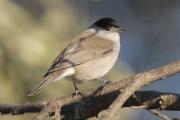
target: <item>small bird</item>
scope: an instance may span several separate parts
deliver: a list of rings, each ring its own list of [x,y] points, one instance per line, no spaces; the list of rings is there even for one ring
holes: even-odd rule
[[[79,83],[90,80],[99,79],[103,78],[111,69],[117,60],[120,49],[120,32],[122,32],[126,30],[120,27],[114,19],[110,18],[103,18],[98,20],[72,40],[66,48],[60,52],[60,53],[57,57],[53,62],[52,65],[44,76],[44,79],[32,89],[31,93],[27,95],[30,96],[34,96],[38,94],[39,94],[40,90],[48,85],[61,79],[66,77],[67,78],[73,81],[74,87],[75,87],[75,91],[77,94],[79,90],[75,83]]]

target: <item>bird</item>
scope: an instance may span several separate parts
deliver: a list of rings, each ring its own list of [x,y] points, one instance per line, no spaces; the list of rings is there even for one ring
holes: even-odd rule
[[[125,31],[125,29],[120,26],[117,22],[116,20],[106,17],[108,18],[102,18],[98,20],[93,24],[83,31],[73,39],[72,40],[60,53],[55,59],[52,64],[43,77],[43,80],[38,83],[32,90],[28,95],[29,96],[34,96],[39,94],[42,89],[43,88],[48,86],[48,85],[64,78],[66,78],[73,81],[74,86],[76,94],[77,92],[78,94],[79,90],[76,84],[82,83],[86,81],[97,79],[102,79],[112,68],[116,62],[120,51],[120,33]]]

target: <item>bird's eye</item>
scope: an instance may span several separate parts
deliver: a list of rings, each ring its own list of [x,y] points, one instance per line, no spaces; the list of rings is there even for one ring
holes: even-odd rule
[[[110,30],[110,26],[108,26],[105,28],[107,32],[108,31]]]

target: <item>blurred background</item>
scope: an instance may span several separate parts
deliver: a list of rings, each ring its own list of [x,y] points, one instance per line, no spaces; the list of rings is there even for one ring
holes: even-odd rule
[[[111,17],[117,20],[128,32],[121,34],[121,52],[117,63],[108,75],[108,78],[113,81],[117,81],[137,73],[169,63],[174,61],[180,59],[180,0],[148,0],[150,1],[141,0],[67,0],[0,0],[0,103],[14,104],[50,100],[60,96],[68,95],[72,94],[74,90],[72,82],[63,80],[49,86],[41,92],[41,94],[35,97],[26,97],[27,93],[31,90],[33,86],[41,80],[43,75],[51,64],[54,59],[59,53],[70,41],[74,37],[98,19],[104,17]],[[171,92],[180,93],[180,80],[179,82],[180,75],[176,75],[165,80],[157,82],[143,88],[143,90],[156,90],[166,92]],[[159,119],[145,110],[124,109],[121,112],[123,113],[122,119],[127,120],[144,120]],[[24,114],[26,115],[14,116],[8,115],[0,116],[0,120],[19,120],[30,119],[35,114]],[[80,89],[84,91],[100,85],[102,83],[96,82],[79,85]],[[171,117],[180,117],[178,112],[164,112]]]

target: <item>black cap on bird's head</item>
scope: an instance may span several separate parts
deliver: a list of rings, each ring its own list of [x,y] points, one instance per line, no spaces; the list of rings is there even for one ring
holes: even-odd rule
[[[118,25],[118,24],[114,19],[110,18],[102,18],[100,19],[94,23],[95,25],[108,31],[121,32],[127,31],[125,29],[121,28],[122,27]]]

